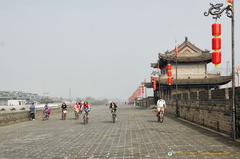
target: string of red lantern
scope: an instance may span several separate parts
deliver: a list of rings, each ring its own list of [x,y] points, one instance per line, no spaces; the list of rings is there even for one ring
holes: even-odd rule
[[[221,34],[221,24],[217,23],[213,23],[215,24],[212,24],[212,34],[214,37],[212,39],[212,50],[214,50],[214,52],[212,54],[212,63],[215,64],[215,67],[219,67],[218,66],[221,62],[221,52],[219,51],[221,48],[221,38],[217,36],[220,36]]]
[[[152,77],[153,89],[156,90],[156,77]]]
[[[172,68],[172,65],[171,64],[167,64],[167,73],[168,79],[167,77],[168,85],[171,85],[172,83],[172,70],[171,72]]]

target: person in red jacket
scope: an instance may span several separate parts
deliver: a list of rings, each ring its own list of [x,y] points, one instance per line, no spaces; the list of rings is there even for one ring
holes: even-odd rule
[[[90,110],[90,104],[86,101],[85,101],[82,106],[82,108],[81,106],[82,110],[89,112]]]

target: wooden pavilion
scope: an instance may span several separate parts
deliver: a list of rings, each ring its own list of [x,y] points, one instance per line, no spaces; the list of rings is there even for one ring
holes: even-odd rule
[[[231,81],[232,76],[222,76],[218,73],[214,74],[207,72],[207,64],[211,62],[212,58],[211,53],[207,50],[202,50],[197,47],[188,41],[187,36],[183,43],[177,47],[178,51],[178,56],[176,56],[175,50],[170,51],[166,51],[165,54],[159,53],[158,58],[158,63],[151,63],[151,67],[152,67],[158,70],[157,76],[156,87],[154,91],[154,97],[158,98],[157,97],[165,95],[182,93],[198,91],[214,89],[218,89],[220,85],[224,85]],[[172,82],[170,86],[168,83],[167,68],[166,70],[167,63],[172,65]],[[145,83],[145,87],[149,88],[153,88],[153,82],[148,82],[150,83]]]

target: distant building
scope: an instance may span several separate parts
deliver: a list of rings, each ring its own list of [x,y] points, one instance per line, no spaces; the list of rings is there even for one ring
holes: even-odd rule
[[[3,106],[12,105],[22,105],[31,104],[32,102],[36,103],[40,102],[41,98],[42,97],[37,94],[29,93],[28,93],[20,91],[0,91],[0,104],[1,106],[5,105]]]
[[[27,101],[25,100],[8,100],[8,104],[6,105],[11,106],[24,105],[26,105]]]

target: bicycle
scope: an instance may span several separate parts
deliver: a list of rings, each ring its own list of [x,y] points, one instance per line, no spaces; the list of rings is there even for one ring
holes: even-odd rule
[[[43,116],[42,120],[44,121],[45,120],[49,120],[49,118],[50,110],[43,110]]]
[[[83,117],[83,123],[86,124],[87,124],[89,120],[88,111],[89,110],[84,110]]]
[[[65,120],[66,118],[67,110],[65,108],[62,112],[62,120]]]
[[[160,110],[157,115],[158,121],[158,122],[162,123],[164,119],[164,111],[162,110]]]
[[[79,112],[75,111],[75,120],[79,119]]]
[[[112,120],[114,124],[116,120],[116,110],[113,109],[111,110]]]

